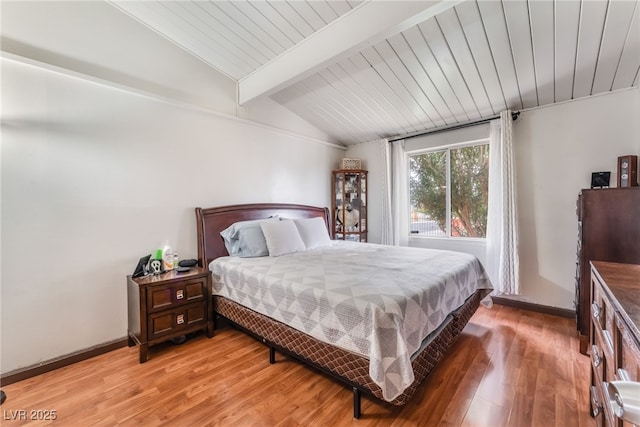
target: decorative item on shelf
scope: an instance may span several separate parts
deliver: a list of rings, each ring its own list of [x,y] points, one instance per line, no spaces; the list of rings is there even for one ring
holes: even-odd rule
[[[343,228],[347,231],[356,231],[360,218],[360,214],[359,209],[355,208],[351,203],[346,203],[336,209],[336,219],[338,227],[341,231]]]
[[[618,178],[617,185],[622,188],[629,187],[633,187],[638,186],[638,156],[632,155],[626,155],[618,157]]]
[[[191,267],[196,264],[183,265],[185,261],[193,261],[191,260],[185,260],[179,261],[177,252],[174,251],[174,262],[173,267],[178,273],[182,273],[190,271]]]
[[[150,259],[149,261],[148,270],[148,274],[151,275],[155,275],[165,272],[164,267],[162,259]]]
[[[593,172],[591,179],[591,188],[605,188],[609,187],[610,177],[610,172],[609,171],[605,172]]]
[[[357,170],[362,168],[361,161],[360,159],[344,158],[341,161],[341,169],[347,169],[351,170],[352,169]]]
[[[163,267],[164,271],[169,271],[173,269],[173,263],[174,259],[172,249],[167,239],[161,249],[161,258],[163,262]]]
[[[138,263],[132,275],[133,278],[145,276],[149,274],[148,268],[149,266],[149,262],[151,257],[151,253],[139,259]]]

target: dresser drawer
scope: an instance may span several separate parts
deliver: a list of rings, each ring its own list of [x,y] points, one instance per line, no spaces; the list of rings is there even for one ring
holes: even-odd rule
[[[640,318],[640,305],[637,297],[640,293],[640,265],[621,264],[602,262],[592,262],[592,296],[591,300],[592,336],[591,343],[592,361],[592,414],[594,407],[602,407],[601,417],[596,419],[599,426],[602,420],[607,427],[632,427],[628,420],[619,419],[617,415],[630,416],[621,412],[620,397],[611,382],[616,381],[640,381],[640,336],[637,332]]]
[[[206,293],[206,283],[204,279],[200,278],[189,281],[183,281],[171,284],[149,287],[147,289],[147,309],[149,313],[167,309],[175,306],[182,305],[204,300]]]
[[[602,427],[606,426],[606,421],[604,411],[604,403],[603,398],[600,392],[599,387],[595,386],[591,386],[590,391],[591,410],[591,414],[595,420],[595,425],[598,427]]]
[[[594,278],[592,285],[592,294],[591,313],[594,329],[594,333],[599,331],[602,338],[601,349],[609,354],[613,354],[614,349],[613,336],[615,329],[615,313],[598,280]]]
[[[171,310],[155,313],[149,316],[148,321],[149,340],[166,335],[171,334],[197,326],[206,323],[207,318],[206,314],[207,302],[201,302],[182,306]]]
[[[619,322],[618,327],[618,337],[619,349],[618,368],[616,374],[616,379],[640,382],[640,347],[636,342],[627,327],[627,326]]]

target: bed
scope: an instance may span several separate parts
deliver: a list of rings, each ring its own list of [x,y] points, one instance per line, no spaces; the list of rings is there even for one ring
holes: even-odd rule
[[[269,219],[279,225],[304,224],[323,221],[328,235],[330,217],[328,208],[289,204],[249,204],[196,209],[198,250],[198,262],[212,271],[212,305],[215,317],[221,316],[258,339],[269,348],[270,362],[275,363],[275,350],[280,351],[320,370],[352,388],[354,417],[359,419],[361,392],[383,403],[400,406],[405,404],[446,353],[482,301],[493,289],[479,261],[470,255],[446,251],[422,250],[361,243],[332,241],[311,249],[278,256],[230,257],[220,233],[237,223]]]

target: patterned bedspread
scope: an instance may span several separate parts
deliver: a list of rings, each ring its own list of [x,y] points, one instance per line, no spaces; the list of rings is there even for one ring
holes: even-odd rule
[[[492,289],[489,279],[479,261],[474,256],[456,252],[336,241],[330,246],[283,256],[254,258],[222,257],[211,262],[209,267],[213,275],[213,293],[233,300],[255,311],[284,323],[317,339],[359,354],[370,360],[370,377],[382,388],[384,399],[391,401],[403,392],[414,380],[411,357],[420,347],[423,340],[443,322],[449,313],[459,307],[478,289]]]

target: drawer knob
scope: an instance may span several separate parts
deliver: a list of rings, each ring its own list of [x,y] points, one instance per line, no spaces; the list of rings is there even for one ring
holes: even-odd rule
[[[181,289],[176,291],[176,299],[179,300],[184,298],[184,291]]]
[[[179,314],[181,315],[178,315],[176,319],[176,323],[179,325],[184,323],[184,314]]]
[[[593,345],[592,346],[592,352],[593,364],[595,368],[599,367],[602,361],[602,359],[599,353],[598,348],[595,344]]]
[[[601,308],[596,304],[598,303],[594,302],[592,304],[592,315],[594,319],[599,319],[599,318],[601,314]]]
[[[598,401],[598,397],[596,387],[592,385],[591,390],[591,413],[593,417],[596,417],[601,413],[602,409],[602,404]]]
[[[624,404],[621,397],[620,397],[619,393],[615,393],[613,399],[615,403],[617,406],[615,412],[616,416],[621,417],[623,416],[624,412]]]
[[[626,381],[613,381],[607,384],[607,391],[609,395],[610,406],[614,413],[617,417],[632,424],[640,424],[640,382]]]

